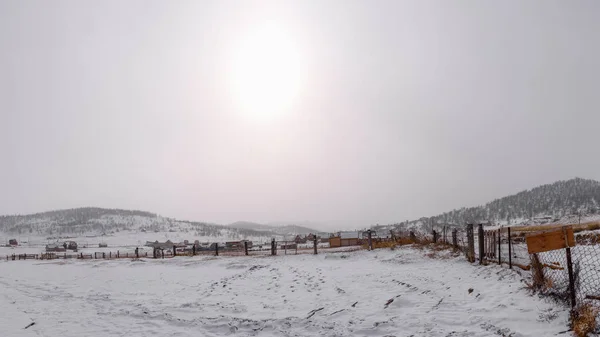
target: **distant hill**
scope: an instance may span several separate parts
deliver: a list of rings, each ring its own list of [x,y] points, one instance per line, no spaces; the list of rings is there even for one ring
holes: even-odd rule
[[[257,223],[245,221],[238,221],[228,225],[228,227],[240,229],[246,229],[264,231],[268,231],[272,229],[272,226]]]
[[[423,228],[429,230],[433,227],[440,227],[445,224],[452,225],[463,225],[467,223],[481,223],[505,225],[552,223],[572,223],[578,221],[580,217],[585,220],[600,218],[600,182],[588,179],[575,178],[564,181],[559,181],[519,192],[515,194],[494,200],[484,205],[458,209],[437,215],[387,226],[380,226],[381,230],[388,227],[413,228]]]
[[[48,236],[110,234],[123,231],[142,232],[179,232],[192,234],[196,236],[238,238],[262,238],[281,237],[299,234],[317,233],[314,229],[294,225],[276,226],[241,221],[227,226],[208,223],[178,220],[143,211],[87,207],[52,211],[25,215],[14,215],[0,216],[0,233]]]
[[[279,235],[283,235],[288,236],[299,234],[300,235],[304,235],[312,233],[318,233],[319,231],[315,229],[297,225],[285,224],[287,225],[278,225],[272,224],[268,225],[245,221],[238,221],[227,226],[232,228],[252,230],[259,231],[264,231],[274,233]]]
[[[183,221],[159,216],[153,213],[133,210],[110,209],[87,207],[89,208],[81,208],[51,211],[27,215],[16,215],[0,216],[0,232],[14,234],[24,234],[48,236],[65,235],[91,235],[124,231],[143,232],[180,232],[193,234],[197,236],[240,238],[253,237],[271,237],[277,233],[240,228],[235,228],[214,224],[199,222]]]

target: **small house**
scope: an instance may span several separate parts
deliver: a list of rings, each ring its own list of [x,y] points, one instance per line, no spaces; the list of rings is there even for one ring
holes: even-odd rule
[[[67,250],[63,247],[56,243],[52,243],[54,244],[47,244],[46,247],[46,252],[64,252]]]
[[[18,246],[18,243],[16,239],[10,239],[9,242],[9,246]]]
[[[151,247],[155,249],[163,249],[172,250],[175,245],[172,241],[168,240],[165,242],[161,242],[157,241],[153,242],[147,241],[145,245],[149,247]]]
[[[243,249],[244,246],[243,241],[234,241],[230,242],[226,242],[225,244],[225,248],[230,249]]]
[[[300,235],[296,235],[296,236],[294,240],[295,243],[300,244],[305,244],[307,241],[306,237],[301,237]]]
[[[224,243],[211,243],[209,247],[210,250],[215,250],[217,245],[218,245],[219,249],[224,249],[226,248],[226,244]]]
[[[72,250],[76,251],[78,247],[77,243],[74,241],[65,241],[63,245],[66,250]]]

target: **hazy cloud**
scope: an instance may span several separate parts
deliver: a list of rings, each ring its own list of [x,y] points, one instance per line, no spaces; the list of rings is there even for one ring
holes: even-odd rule
[[[82,206],[131,208],[157,212],[171,217],[224,223],[242,219],[253,221],[306,220],[350,227],[406,220],[485,202],[536,185],[579,176],[599,180],[596,140],[599,100],[600,3],[593,1],[510,1],[494,2],[450,1],[175,1],[7,1],[0,4],[0,214],[24,213]],[[303,83],[299,94],[285,112],[260,123],[241,113],[232,96],[229,72],[237,48],[246,34],[267,21],[280,26],[302,57]]]

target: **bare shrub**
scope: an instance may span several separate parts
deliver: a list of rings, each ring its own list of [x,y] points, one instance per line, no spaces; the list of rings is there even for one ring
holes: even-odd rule
[[[585,337],[589,334],[595,332],[597,323],[596,319],[599,312],[598,308],[595,307],[588,303],[586,303],[579,306],[573,310],[572,317],[572,326],[575,336],[580,337]]]
[[[539,259],[538,254],[534,253],[535,254],[531,254],[531,263],[532,283],[528,286],[534,291],[541,291],[546,289],[547,283],[544,274],[543,269],[543,265]]]

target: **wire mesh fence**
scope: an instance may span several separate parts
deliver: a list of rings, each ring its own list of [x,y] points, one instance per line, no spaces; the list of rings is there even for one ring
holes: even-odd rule
[[[573,270],[576,298],[578,303],[589,303],[594,305],[600,307],[600,245],[593,243],[595,244],[584,244],[576,246],[571,249],[573,257]]]
[[[574,294],[570,286],[568,261],[565,249],[530,254],[531,282],[527,284],[531,289],[543,295],[549,296],[565,304],[569,304],[573,298]]]

